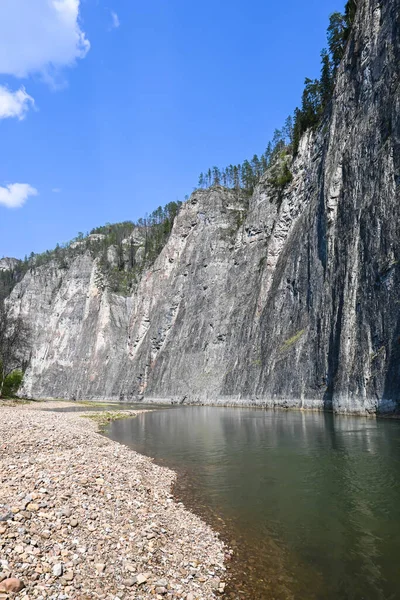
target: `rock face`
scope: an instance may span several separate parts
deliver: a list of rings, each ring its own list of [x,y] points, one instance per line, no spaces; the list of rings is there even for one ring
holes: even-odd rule
[[[362,0],[344,59],[340,67],[331,110],[319,129],[303,136],[298,157],[292,166],[293,181],[279,194],[266,175],[249,201],[222,187],[196,191],[180,211],[169,240],[150,271],[145,272],[133,296],[127,299],[106,291],[96,260],[86,255],[77,258],[68,270],[46,265],[29,272],[9,297],[14,310],[29,319],[35,332],[34,351],[26,377],[24,394],[41,397],[140,399],[186,402],[255,403],[276,406],[332,409],[339,412],[394,412],[400,393],[400,194],[400,0]]]
[[[5,272],[14,270],[19,264],[20,262],[19,260],[14,258],[5,257],[0,259],[0,272]]]

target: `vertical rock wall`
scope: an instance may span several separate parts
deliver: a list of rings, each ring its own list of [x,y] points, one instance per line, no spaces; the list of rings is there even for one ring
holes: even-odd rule
[[[400,0],[362,0],[345,56],[340,67],[332,107],[318,131],[304,135],[293,169],[293,180],[283,194],[274,189],[266,175],[249,201],[220,186],[195,192],[178,214],[171,236],[152,268],[145,272],[133,297],[126,299],[107,291],[96,261],[88,255],[77,258],[67,270],[45,265],[28,273],[9,298],[14,310],[24,315],[33,325],[35,344],[24,392],[32,396],[164,400],[191,402],[253,403],[278,406],[334,409],[339,412],[389,412],[395,410],[400,393],[400,193]]]

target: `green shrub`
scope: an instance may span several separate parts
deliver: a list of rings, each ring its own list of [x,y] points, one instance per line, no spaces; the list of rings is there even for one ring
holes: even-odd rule
[[[276,164],[272,170],[272,173],[268,181],[268,183],[274,187],[278,192],[282,192],[286,185],[287,185],[293,180],[293,176],[286,161],[286,160]]]
[[[15,397],[16,394],[22,383],[23,379],[23,374],[21,370],[15,370],[5,378],[3,389],[3,396],[7,398],[8,397]]]

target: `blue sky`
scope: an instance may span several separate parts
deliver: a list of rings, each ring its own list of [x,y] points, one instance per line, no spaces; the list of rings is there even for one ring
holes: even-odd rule
[[[2,0],[0,7],[0,247],[0,255],[22,257],[32,251],[41,252],[104,223],[135,219],[172,200],[183,199],[197,184],[199,173],[212,165],[225,166],[262,153],[275,128],[280,127],[299,102],[305,76],[318,77],[329,13],[343,9],[344,0],[287,0],[283,2],[232,0],[146,0]]]

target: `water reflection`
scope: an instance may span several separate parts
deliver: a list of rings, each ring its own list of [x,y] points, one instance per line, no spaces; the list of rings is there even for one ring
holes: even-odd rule
[[[243,588],[250,598],[268,598],[382,600],[397,597],[397,559],[400,547],[400,423],[348,417],[335,417],[330,414],[193,407],[185,407],[174,411],[162,410],[127,421],[113,422],[109,435],[185,475],[178,480],[177,493],[198,510],[212,519],[222,518],[230,537],[236,542],[243,572],[239,569],[233,595]]]
[[[140,403],[115,402],[111,403],[97,403],[88,401],[84,404],[76,403],[76,405],[71,405],[69,402],[63,407],[43,409],[50,412],[93,412],[112,411],[135,410],[154,410],[155,408],[154,404],[151,405]],[[174,405],[165,405],[162,409],[173,409],[177,407]]]

